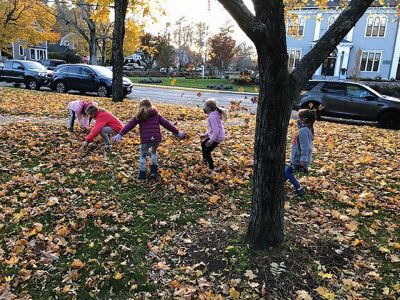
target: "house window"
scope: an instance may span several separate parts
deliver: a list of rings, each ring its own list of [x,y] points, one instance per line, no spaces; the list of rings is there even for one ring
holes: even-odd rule
[[[301,58],[301,49],[288,49],[288,68],[291,70],[295,68],[299,62]]]
[[[334,15],[330,17],[328,21],[328,28],[330,28],[336,20],[338,16],[336,15]]]
[[[384,37],[385,35],[387,24],[387,18],[383,16],[376,16],[374,17],[372,16],[367,19],[366,36],[369,37]]]
[[[19,54],[20,56],[24,56],[24,50],[22,46],[20,44],[19,47]]]
[[[292,22],[294,21],[290,18],[288,18],[287,25],[287,35],[298,36],[304,36],[305,26],[305,18],[303,17],[298,17],[297,22]]]
[[[381,51],[364,51],[362,52],[361,61],[361,65],[360,70],[366,72],[378,72],[379,70],[382,53]]]
[[[31,59],[35,60],[36,58],[35,53],[35,49],[30,49],[30,59]]]

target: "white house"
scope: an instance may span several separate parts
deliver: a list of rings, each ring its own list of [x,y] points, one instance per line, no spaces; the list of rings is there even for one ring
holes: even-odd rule
[[[395,0],[385,0],[383,5],[377,1],[368,10],[346,37],[336,48],[315,73],[313,78],[342,78],[354,76],[366,78],[400,79],[400,24]],[[288,22],[289,29],[294,28],[295,32],[287,36],[287,40],[289,59],[289,67],[293,68],[303,56],[307,54],[333,23],[341,12],[340,0],[328,0],[328,9],[322,10],[318,8],[313,1],[309,1],[305,8],[293,12],[298,16],[296,27],[292,22]]]

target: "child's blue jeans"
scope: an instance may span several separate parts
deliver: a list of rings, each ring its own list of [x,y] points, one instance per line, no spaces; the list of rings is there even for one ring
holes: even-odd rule
[[[156,165],[158,164],[157,159],[158,159],[157,154],[157,149],[159,145],[159,143],[148,143],[144,144],[141,144],[140,149],[140,162],[139,167],[140,171],[146,171],[146,157],[149,150],[150,150],[151,154],[151,165]]]
[[[286,165],[285,168],[284,172],[285,176],[285,179],[290,181],[290,182],[294,187],[297,191],[298,190],[302,187],[301,186],[300,184],[294,175],[294,169],[292,165]]]

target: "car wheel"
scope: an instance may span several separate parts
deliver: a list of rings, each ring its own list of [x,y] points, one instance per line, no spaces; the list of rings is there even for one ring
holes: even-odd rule
[[[22,85],[17,83],[12,85],[16,88],[18,88]]]
[[[39,90],[40,86],[39,85],[35,79],[29,79],[26,83],[26,88],[32,90]]]
[[[58,93],[66,93],[67,91],[67,89],[65,85],[62,81],[58,81],[57,83],[56,81],[55,89],[57,92]]]
[[[382,127],[390,129],[400,129],[400,112],[393,111],[389,111],[382,114],[379,119],[379,123]]]
[[[301,109],[308,109],[315,110],[316,112],[316,119],[319,121],[323,113],[323,109],[324,109],[322,104],[316,101],[305,102],[301,107]]]
[[[100,97],[107,97],[109,96],[109,92],[107,86],[100,84],[97,88],[97,95]]]

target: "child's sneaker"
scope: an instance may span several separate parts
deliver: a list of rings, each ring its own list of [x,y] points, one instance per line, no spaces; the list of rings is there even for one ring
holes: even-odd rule
[[[296,190],[296,195],[301,198],[305,195],[306,192],[304,188],[301,188]]]

